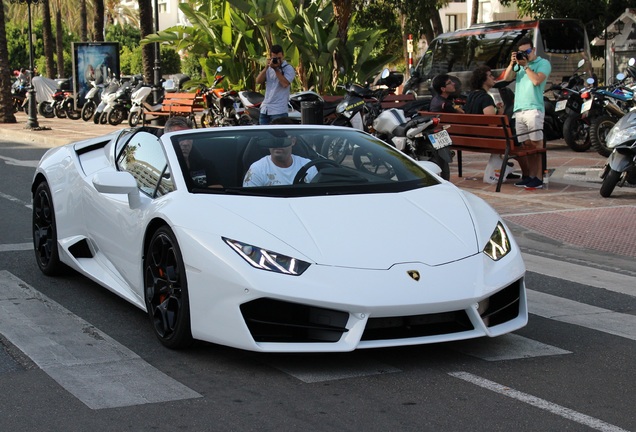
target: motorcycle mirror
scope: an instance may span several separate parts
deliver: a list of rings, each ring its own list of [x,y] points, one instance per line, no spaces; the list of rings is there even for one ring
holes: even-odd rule
[[[387,78],[390,74],[390,72],[388,68],[386,68],[382,71],[381,76],[382,80],[383,79]]]
[[[623,81],[625,79],[626,75],[622,73],[618,73],[616,76],[616,79],[619,81]]]
[[[216,70],[217,73],[220,73],[222,70],[223,69],[222,66],[219,66]]]
[[[586,83],[590,85],[593,85],[595,81],[594,78],[590,78],[592,77],[588,78],[587,77]]]
[[[578,63],[578,68],[581,68],[585,63],[585,59],[581,59]]]
[[[630,66],[634,66],[636,63],[636,59],[634,58],[630,58],[628,62],[629,67]]]

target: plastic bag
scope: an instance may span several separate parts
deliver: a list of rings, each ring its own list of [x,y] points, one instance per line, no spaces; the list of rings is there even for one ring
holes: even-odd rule
[[[493,184],[497,184],[499,180],[501,167],[502,163],[502,159],[499,155],[495,154],[491,154],[484,173],[483,178],[484,183]],[[507,166],[505,172],[506,176],[514,171],[514,168],[511,166]]]

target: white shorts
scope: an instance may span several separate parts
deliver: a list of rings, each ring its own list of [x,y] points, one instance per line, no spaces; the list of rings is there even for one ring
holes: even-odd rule
[[[543,128],[545,113],[542,111],[536,110],[529,110],[519,111],[514,113],[516,131],[519,143],[522,143],[529,139],[532,141],[543,141]]]

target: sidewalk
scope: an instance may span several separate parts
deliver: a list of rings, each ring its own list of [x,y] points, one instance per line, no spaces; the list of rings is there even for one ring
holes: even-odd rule
[[[548,168],[552,171],[548,189],[531,190],[515,187],[512,180],[504,182],[500,193],[495,192],[496,185],[484,184],[481,177],[490,155],[465,152],[463,156],[463,178],[458,178],[456,164],[451,165],[451,182],[463,189],[472,192],[485,200],[497,210],[514,231],[516,237],[522,236],[536,239],[540,242],[550,241],[579,248],[628,257],[636,257],[636,188],[625,187],[616,189],[610,198],[602,198],[599,193],[601,179],[599,175],[606,160],[593,150],[583,153],[572,152],[562,140],[548,142]],[[0,124],[0,139],[45,147],[53,147],[109,133],[125,126],[98,125],[80,120],[38,118],[38,123],[44,130],[25,130],[26,114],[17,113],[18,124]]]

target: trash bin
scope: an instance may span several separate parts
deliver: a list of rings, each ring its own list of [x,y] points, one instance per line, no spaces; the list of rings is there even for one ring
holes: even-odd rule
[[[301,102],[301,124],[323,124],[323,102],[319,100],[314,101],[305,101]]]

